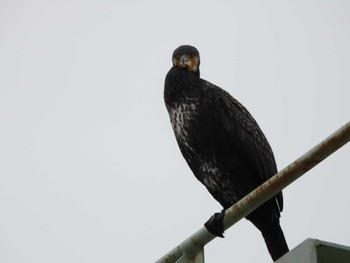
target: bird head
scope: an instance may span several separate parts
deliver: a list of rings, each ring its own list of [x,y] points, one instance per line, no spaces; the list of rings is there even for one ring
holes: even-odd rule
[[[177,67],[182,68],[190,72],[192,72],[199,76],[199,72],[200,58],[198,50],[195,47],[187,45],[182,45],[175,49],[173,53],[172,59],[173,65]]]

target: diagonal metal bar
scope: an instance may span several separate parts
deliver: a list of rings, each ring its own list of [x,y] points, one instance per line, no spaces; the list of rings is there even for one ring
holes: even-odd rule
[[[350,122],[347,123],[303,155],[249,194],[229,208],[225,213],[224,224],[225,230],[227,229],[261,205],[304,174],[337,150],[350,141]],[[195,256],[198,252],[202,250],[205,245],[215,238],[215,236],[208,232],[205,227],[203,227],[193,234],[158,260],[155,263],[173,263],[175,262],[184,255],[191,257]]]
[[[175,263],[204,263],[204,248],[201,249],[201,250],[196,253],[197,254],[191,257],[186,256],[188,255],[184,255]]]

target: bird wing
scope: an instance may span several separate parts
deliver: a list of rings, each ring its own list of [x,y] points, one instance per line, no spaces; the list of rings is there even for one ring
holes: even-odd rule
[[[277,173],[277,168],[273,152],[264,134],[253,117],[244,106],[230,95],[229,93],[209,82],[202,80],[204,83],[206,97],[210,103],[206,104],[213,108],[209,111],[216,115],[214,116],[220,119],[221,127],[224,130],[229,142],[244,166],[254,178],[257,187]],[[283,201],[282,192],[276,195],[280,212],[283,208]]]

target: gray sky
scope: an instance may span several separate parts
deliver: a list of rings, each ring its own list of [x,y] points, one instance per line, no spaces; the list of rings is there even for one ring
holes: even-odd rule
[[[195,45],[201,53],[201,76],[225,89],[246,106],[257,120],[271,143],[280,170],[349,120],[350,76],[350,1],[175,1],[81,1],[13,1],[1,0],[0,5],[0,246],[0,263],[52,262],[153,262],[203,225],[212,213],[219,211],[221,207],[195,178],[180,154],[163,101],[163,80],[171,65],[171,54],[178,45],[187,44]],[[350,148],[348,144],[284,191],[285,207],[281,221],[290,249],[309,237],[350,246],[349,223],[350,218],[349,165]],[[243,220],[226,232],[226,239],[215,240],[206,247],[206,262],[271,262],[261,235],[249,222]]]

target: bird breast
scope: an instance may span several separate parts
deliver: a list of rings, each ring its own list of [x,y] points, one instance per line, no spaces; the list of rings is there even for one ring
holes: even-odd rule
[[[169,115],[173,130],[177,139],[179,140],[187,146],[190,146],[188,145],[189,135],[189,130],[191,125],[191,121],[196,112],[196,108],[197,108],[195,103],[175,103],[175,105],[169,109]]]

